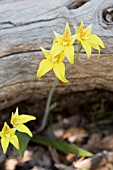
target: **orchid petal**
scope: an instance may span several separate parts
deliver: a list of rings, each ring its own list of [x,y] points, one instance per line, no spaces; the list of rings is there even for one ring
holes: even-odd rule
[[[71,38],[70,42],[69,43],[70,45],[74,44],[75,41],[77,37],[76,35],[72,35]]]
[[[20,114],[20,118],[22,121],[22,123],[25,123],[29,121],[37,119],[36,118],[36,117],[29,115],[22,114],[21,116]]]
[[[19,144],[18,139],[16,135],[12,135],[14,136],[11,136],[10,141],[11,144],[15,146],[16,149],[19,149]]]
[[[9,138],[4,137],[2,138],[1,139],[1,143],[3,151],[4,155],[5,154],[9,145]]]
[[[60,62],[64,60],[65,56],[64,57],[64,53],[60,53],[59,56],[59,60],[57,61],[61,61]]]
[[[66,22],[65,30],[63,35],[66,35],[66,37],[68,33],[68,38],[69,36],[70,38],[71,34],[70,28],[68,22]]]
[[[67,45],[69,46],[65,46],[64,50],[64,54],[71,64],[74,64],[74,46],[72,45]]]
[[[50,50],[47,50],[41,47],[40,47],[44,54],[47,59],[50,59]]]
[[[57,43],[57,40],[59,44],[60,43],[62,42],[62,35],[59,34],[54,31],[53,31],[55,35],[56,39],[55,37],[54,42],[56,41]]]
[[[28,127],[23,124],[19,124],[17,127],[17,130],[21,132],[26,133],[30,136],[32,137],[32,134]]]
[[[51,49],[51,53],[50,51],[52,57],[56,56],[62,52],[64,50],[64,46],[63,45],[58,43],[54,43]]]
[[[63,62],[56,62],[54,65],[53,70],[56,76],[63,82],[68,82],[68,81],[65,77],[65,66]]]
[[[83,47],[86,52],[87,56],[87,58],[90,58],[91,54],[91,44],[86,41],[81,41],[81,43]]]
[[[91,34],[89,41],[94,44],[100,45],[102,48],[106,48],[105,47],[101,39],[95,34]]]
[[[18,115],[18,108],[17,106],[15,114]]]
[[[51,62],[47,59],[43,59],[40,63],[39,68],[37,72],[37,77],[41,78],[39,77],[41,77],[48,72],[53,68],[53,63]]]
[[[81,25],[80,25],[79,29],[83,29],[84,27],[84,23],[85,22],[81,21]]]
[[[92,24],[91,24],[86,28],[83,30],[86,31],[86,36],[91,34]]]
[[[74,26],[75,30],[78,30],[78,26],[75,24]]]
[[[98,55],[98,60],[100,57],[100,47],[96,44],[91,44],[91,47],[97,50],[98,50],[99,54]]]
[[[16,129],[15,128],[11,128],[10,130],[10,134],[12,137],[15,133]]]

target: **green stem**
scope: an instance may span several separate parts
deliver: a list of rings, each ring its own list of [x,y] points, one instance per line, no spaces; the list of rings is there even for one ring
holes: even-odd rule
[[[46,105],[45,112],[43,118],[42,123],[39,129],[38,128],[38,132],[40,132],[45,128],[47,120],[49,114],[51,101],[52,97],[58,82],[58,78],[56,78],[53,84],[49,94],[48,97]]]
[[[82,49],[82,47],[81,43],[79,43],[78,50],[75,56],[75,60],[77,60],[79,56],[79,54]]]
[[[48,117],[50,110],[50,106],[52,97],[56,87],[58,83],[58,78],[56,78],[50,91],[47,101],[44,115],[42,121],[41,125],[37,132],[40,132],[45,128]],[[79,54],[82,48],[81,42],[78,47],[78,50],[75,56],[75,60],[78,59]],[[66,68],[66,72],[71,66],[71,64],[69,63]]]

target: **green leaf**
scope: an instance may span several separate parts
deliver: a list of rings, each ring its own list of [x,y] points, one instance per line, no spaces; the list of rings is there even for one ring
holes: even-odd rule
[[[72,153],[80,156],[84,156],[88,157],[93,156],[93,154],[85,150],[75,146],[59,140],[55,139],[49,139],[45,137],[40,136],[36,136],[32,138],[31,141],[33,141],[33,142],[47,146],[50,146],[62,152],[67,153]]]
[[[51,105],[49,109],[49,111],[53,110],[57,105],[57,103],[55,102],[52,104]]]
[[[19,142],[19,150],[18,151],[20,156],[23,157],[25,151],[27,147],[31,137],[25,133],[22,133],[18,131],[17,130],[16,134],[18,138]]]

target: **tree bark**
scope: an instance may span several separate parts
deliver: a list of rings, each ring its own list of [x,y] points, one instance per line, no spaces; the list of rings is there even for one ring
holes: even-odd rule
[[[45,97],[48,93],[53,82],[55,78],[54,74],[50,72],[40,79],[36,78],[36,74],[40,61],[44,58],[43,54],[40,49],[40,45],[41,46],[49,50],[54,37],[53,31],[55,31],[62,34],[63,33],[66,21],[68,21],[70,25],[72,32],[74,33],[73,25],[75,24],[79,25],[82,19],[87,27],[91,23],[93,24],[93,28],[92,32],[100,36],[104,43],[106,48],[101,50],[101,57],[98,61],[97,57],[98,55],[96,51],[93,51],[90,59],[87,59],[83,49],[78,59],[76,62],[66,74],[67,79],[69,79],[69,83],[62,83],[60,82],[56,91],[56,94],[64,94],[70,92],[90,90],[97,89],[104,89],[108,90],[113,91],[113,23],[113,0],[68,0],[59,0],[55,1],[45,0],[15,0],[1,0],[0,3],[0,110],[1,110],[21,101],[28,99],[32,96],[36,96],[39,98]]]

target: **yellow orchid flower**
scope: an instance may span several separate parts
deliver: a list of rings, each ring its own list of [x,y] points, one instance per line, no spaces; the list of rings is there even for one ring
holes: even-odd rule
[[[17,136],[15,134],[15,129],[14,128],[10,128],[7,124],[6,122],[5,122],[1,132],[0,131],[1,143],[3,150],[4,154],[5,154],[9,145],[9,141],[12,145],[15,145],[13,146],[17,149],[19,149],[19,144]]]
[[[32,134],[28,127],[23,124],[29,121],[37,119],[34,117],[34,116],[22,114],[23,115],[19,115],[18,110],[18,108],[16,108],[16,112],[14,113],[12,113],[11,119],[11,123],[14,127],[15,129],[21,132],[26,133],[30,136],[32,137]]]
[[[78,28],[75,24],[74,28],[76,29],[76,34],[75,32],[76,38],[78,41],[79,42],[81,43],[83,47],[86,52],[88,59],[89,57],[90,59],[91,53],[92,48],[93,48],[99,51],[99,55],[98,58],[100,55],[100,45],[102,48],[106,48],[105,47],[101,39],[95,34],[91,34],[92,24],[91,24],[86,28],[84,28],[84,24],[82,20],[80,27]]]
[[[63,35],[57,34],[59,33],[54,32],[56,38],[55,39],[53,42],[53,47],[51,48],[55,51],[54,55],[56,56],[57,55],[63,51],[64,53],[64,54],[68,60],[71,64],[74,64],[74,47],[73,45],[76,38],[76,37],[75,35],[71,36],[71,33],[70,28],[68,22],[66,22],[65,30],[64,31]]]
[[[37,72],[37,77],[39,78],[41,77],[52,69],[53,69],[54,72],[57,77],[63,82],[68,82],[68,81],[65,77],[65,66],[63,62],[62,62],[64,58],[64,54],[62,52],[56,55],[54,53],[56,52],[53,50],[46,50],[43,48],[41,48],[46,58],[47,59],[43,59],[40,63],[39,68]]]

